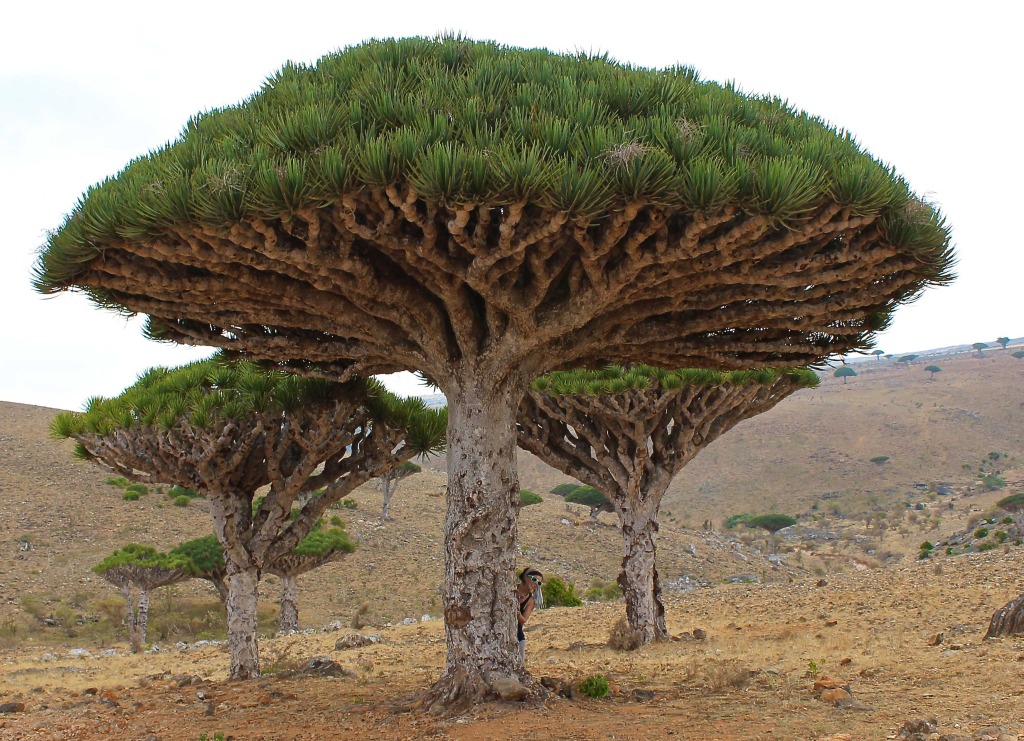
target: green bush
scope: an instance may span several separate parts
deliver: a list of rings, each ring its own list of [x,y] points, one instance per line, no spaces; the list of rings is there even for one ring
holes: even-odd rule
[[[560,496],[565,496],[579,489],[583,485],[576,483],[565,483],[555,486],[549,493]]]
[[[988,527],[982,527],[977,529],[974,533],[974,537],[979,539],[987,537],[989,533]]]
[[[353,510],[357,508],[358,504],[354,499],[350,498],[346,498],[341,500],[341,504],[344,508]]]
[[[106,479],[106,483],[111,486],[122,488],[126,487],[129,483],[127,479],[123,477],[109,477]]]
[[[179,507],[188,507],[191,500],[191,498],[185,495],[180,495],[175,497],[173,501],[173,505]]]
[[[745,523],[751,516],[746,513],[733,515],[727,518],[724,523],[724,527],[729,530],[733,529],[738,525]]]
[[[978,546],[978,551],[981,552],[992,550],[998,547],[997,543],[993,541],[988,541],[983,543]]]
[[[991,473],[986,475],[980,476],[980,482],[986,491],[993,491],[1002,488],[1006,486],[1006,481],[999,473]]]
[[[122,495],[122,499],[126,501],[137,501],[141,498],[141,494],[136,491],[126,490]]]
[[[882,455],[880,456],[876,456],[869,459],[870,462],[877,464],[883,464],[889,460],[889,456]]]
[[[1008,533],[1000,530],[995,532],[993,536],[996,540],[1000,544],[1005,542],[1008,537]]]
[[[145,485],[141,483],[136,483],[128,484],[125,488],[125,492],[136,492],[141,496],[149,494],[149,488]]]
[[[520,491],[520,506],[527,506],[541,503],[544,500],[538,495],[530,490],[522,489]]]
[[[1011,516],[1006,516],[1001,519],[1001,524],[1010,525],[1014,523],[1013,517]]]
[[[924,541],[920,546],[920,550],[925,551],[931,551],[934,549],[934,545],[929,541]]]
[[[557,577],[551,577],[544,580],[542,588],[544,607],[564,606],[569,607],[581,606],[584,602],[576,595],[573,584],[564,582]]]
[[[591,587],[584,594],[585,599],[592,601],[609,601],[618,599],[622,597],[623,593],[618,584],[614,581],[608,582],[596,578],[592,583]]]
[[[918,556],[918,559],[921,560],[927,559],[931,557],[932,553],[930,550],[921,550]]]
[[[600,699],[605,697],[609,694],[610,688],[608,681],[603,675],[592,675],[581,682],[578,687],[580,693],[585,695],[594,699]]]
[[[330,523],[332,526],[339,527],[344,525],[344,523],[340,516],[334,514],[330,519]]]
[[[174,485],[169,488],[167,492],[167,497],[174,499],[181,496],[185,496],[190,499],[197,498],[204,498],[204,495],[200,492],[193,489]]]

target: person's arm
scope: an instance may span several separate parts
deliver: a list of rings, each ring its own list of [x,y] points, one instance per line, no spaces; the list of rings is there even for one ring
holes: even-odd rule
[[[532,595],[531,595],[525,608],[522,612],[518,613],[519,619],[519,624],[522,625],[528,620],[534,610],[535,605],[535,601]]]

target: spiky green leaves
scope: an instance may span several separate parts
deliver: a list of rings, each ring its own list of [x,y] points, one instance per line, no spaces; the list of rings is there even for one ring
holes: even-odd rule
[[[166,571],[183,570],[192,574],[198,573],[195,565],[189,557],[181,553],[163,553],[158,551],[153,547],[132,543],[115,551],[91,569],[98,574],[102,574],[112,569],[122,567],[133,567]]]
[[[356,548],[356,544],[350,540],[344,528],[332,528],[328,529],[319,529],[312,532],[301,541],[291,553],[297,556],[316,556],[321,557],[337,553],[352,553]]]
[[[699,81],[693,71],[634,69],[603,57],[567,56],[452,38],[373,41],[322,58],[315,66],[287,65],[244,103],[194,117],[176,142],[134,161],[116,177],[90,189],[48,243],[34,271],[37,289],[48,292],[67,287],[106,243],[157,238],[173,227],[197,223],[220,228],[248,217],[275,218],[336,202],[344,195],[368,186],[408,185],[420,198],[447,203],[506,203],[523,201],[563,211],[582,221],[598,220],[629,202],[643,201],[690,213],[729,205],[788,224],[817,206],[833,201],[855,214],[884,216],[885,234],[919,254],[940,279],[948,278],[948,231],[937,212],[914,199],[903,180],[860,150],[854,139],[776,99],[748,97],[730,87]]]
[[[805,368],[738,371],[726,373],[703,369],[679,369],[670,371],[638,364],[629,366],[611,365],[599,370],[588,370],[556,371],[537,378],[532,385],[534,390],[553,395],[583,395],[598,396],[606,394],[615,394],[655,387],[665,390],[677,389],[686,386],[742,385],[750,383],[769,385],[783,374],[797,380],[801,387],[812,388],[818,386],[819,378],[815,372]]]
[[[202,537],[181,543],[170,551],[170,554],[187,558],[192,562],[197,570],[197,576],[207,577],[217,572],[223,572],[225,565],[222,548],[216,536],[211,534]]]
[[[428,408],[421,398],[417,397],[402,398],[390,393],[376,379],[370,379],[367,383],[369,394],[369,406],[375,419],[405,430],[405,443],[418,455],[427,456],[441,453],[445,448],[448,417],[447,407],[436,409]]]

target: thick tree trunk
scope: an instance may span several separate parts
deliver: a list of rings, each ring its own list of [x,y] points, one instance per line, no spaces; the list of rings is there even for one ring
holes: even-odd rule
[[[623,555],[622,568],[618,582],[624,593],[628,621],[631,628],[640,633],[644,644],[669,638],[669,634],[666,626],[664,605],[661,600],[659,579],[656,566],[656,539],[658,528],[657,515],[659,510],[657,506],[632,509],[622,508],[618,511],[623,541]]]
[[[137,608],[135,630],[139,644],[139,650],[143,649],[147,643],[148,625],[148,616],[150,597],[148,588],[140,591]]]
[[[297,576],[281,576],[280,620],[279,625],[279,630],[285,632],[298,631],[297,582]]]
[[[513,597],[519,488],[515,465],[516,438],[515,415],[523,391],[519,388],[446,389],[449,412],[447,454],[449,474],[445,528],[445,561],[444,606],[447,653],[445,672],[422,702],[434,713],[449,713],[469,703],[493,695],[492,682],[500,678],[526,678],[516,639],[515,601]]]
[[[144,646],[144,641],[140,641],[137,626],[136,610],[130,588],[127,584],[123,584],[120,588],[125,604],[126,609],[125,616],[125,622],[128,632],[130,647],[132,653],[137,653],[141,652]]]
[[[996,611],[992,618],[987,632],[985,636],[986,639],[996,637],[1007,636],[1024,635],[1024,594],[1007,603],[1003,608]]]
[[[230,656],[230,679],[251,679],[259,676],[259,658],[257,642],[257,602],[258,572],[256,567],[249,565],[242,567],[229,561],[226,580],[228,588],[227,613],[228,633],[228,641]]]

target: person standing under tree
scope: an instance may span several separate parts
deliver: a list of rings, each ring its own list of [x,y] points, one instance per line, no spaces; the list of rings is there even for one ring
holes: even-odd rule
[[[542,586],[543,582],[543,574],[538,570],[531,568],[527,568],[520,573],[518,583],[515,591],[518,602],[518,616],[517,635],[521,657],[525,664],[525,647],[526,643],[524,629],[524,625],[532,614],[536,606],[543,604]]]

